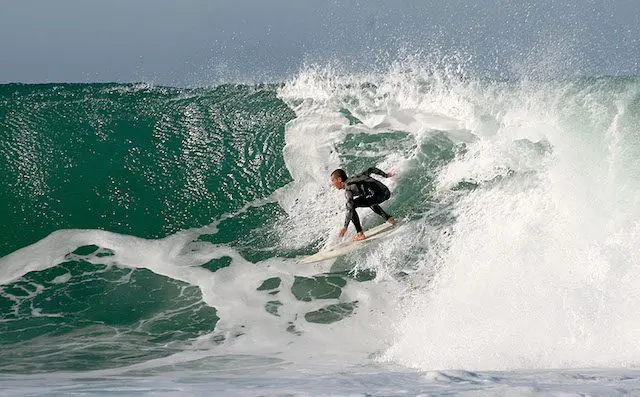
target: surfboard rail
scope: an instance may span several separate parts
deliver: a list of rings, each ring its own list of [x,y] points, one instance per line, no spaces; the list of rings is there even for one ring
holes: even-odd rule
[[[390,235],[399,228],[399,222],[394,225],[386,222],[384,223],[364,231],[366,237],[364,240],[356,241],[349,240],[340,243],[328,249],[317,252],[317,253],[303,258],[296,263],[300,264],[308,264],[323,261],[341,256],[362,248],[371,242]]]

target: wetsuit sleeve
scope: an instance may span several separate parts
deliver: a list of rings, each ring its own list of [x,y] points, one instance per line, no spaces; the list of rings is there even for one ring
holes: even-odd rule
[[[350,222],[353,221],[355,228],[358,233],[362,232],[362,227],[357,213],[355,209],[355,204],[353,198],[353,193],[348,190],[344,193],[347,199],[346,208],[346,213],[344,225],[344,228],[347,228]]]
[[[386,178],[388,177],[387,173],[386,173],[375,167],[369,167],[365,172],[367,175],[376,174]]]

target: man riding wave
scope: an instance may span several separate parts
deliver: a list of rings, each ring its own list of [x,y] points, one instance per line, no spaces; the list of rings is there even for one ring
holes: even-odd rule
[[[391,224],[396,224],[395,219],[388,214],[378,205],[390,198],[390,191],[383,183],[371,177],[370,174],[376,174],[386,178],[396,175],[393,171],[386,173],[375,167],[372,167],[361,173],[349,178],[343,169],[336,169],[331,174],[331,182],[333,186],[340,190],[344,189],[347,201],[346,206],[346,213],[344,225],[339,233],[339,237],[343,237],[347,230],[348,224],[352,221],[356,229],[357,233],[353,238],[354,241],[359,241],[365,239],[365,237],[356,208],[365,207],[370,207],[374,212],[382,217]]]

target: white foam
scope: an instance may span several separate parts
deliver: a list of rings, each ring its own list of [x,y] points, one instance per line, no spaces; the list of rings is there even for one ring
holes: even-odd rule
[[[440,175],[440,188],[443,194],[463,180],[480,182],[479,188],[459,197],[452,209],[456,217],[447,251],[442,252],[441,268],[435,284],[414,292],[406,302],[403,319],[396,324],[398,338],[385,359],[424,369],[460,368],[473,369],[555,368],[597,366],[629,366],[640,361],[639,327],[640,317],[636,309],[640,304],[640,269],[638,259],[638,208],[621,195],[620,182],[626,187],[625,195],[639,196],[640,183],[629,184],[629,176],[607,172],[621,145],[606,144],[614,137],[604,127],[611,121],[611,129],[619,128],[620,109],[609,112],[606,107],[581,107],[581,103],[599,101],[603,104],[609,100],[605,91],[600,98],[591,98],[589,92],[579,93],[569,104],[552,99],[565,94],[565,87],[544,86],[541,92],[517,92],[512,95],[500,129],[496,135],[471,144],[466,155],[449,164]],[[552,149],[546,153],[520,147],[516,139],[545,139]],[[623,150],[638,153],[640,148],[631,141],[626,141]],[[585,123],[583,112],[596,121],[595,126]]]
[[[50,282],[53,284],[62,284],[67,282],[71,279],[71,275],[70,273],[66,273],[64,274],[56,277]]]
[[[18,278],[28,271],[42,270],[63,261],[66,253],[83,245],[94,244],[113,252],[113,256],[85,257],[92,262],[145,269],[199,287],[207,304],[216,308],[220,320],[213,335],[202,337],[183,353],[177,355],[107,372],[116,373],[137,368],[150,368],[192,360],[213,355],[236,354],[264,355],[297,362],[304,362],[321,357],[326,366],[365,361],[371,352],[383,347],[380,343],[383,332],[371,332],[385,315],[376,311],[386,305],[393,290],[382,286],[374,292],[350,285],[343,289],[339,302],[359,302],[356,311],[363,313],[334,324],[325,325],[309,323],[303,317],[304,313],[316,310],[336,301],[317,300],[310,302],[297,301],[291,291],[295,276],[316,273],[299,267],[294,259],[275,258],[256,264],[246,261],[233,248],[200,242],[192,244],[192,233],[180,233],[161,240],[149,240],[102,231],[80,230],[66,230],[56,232],[37,243],[3,258],[0,264],[1,276],[5,283]],[[274,296],[255,290],[265,279],[278,276],[281,280],[278,294]],[[225,256],[233,258],[230,265],[213,273],[199,266],[212,259]],[[265,311],[265,303],[275,299],[282,303],[276,316]],[[226,341],[219,346],[215,341],[222,335]],[[299,335],[286,330],[292,324]],[[33,308],[33,315],[40,315],[39,309]],[[350,332],[342,333],[346,328]]]

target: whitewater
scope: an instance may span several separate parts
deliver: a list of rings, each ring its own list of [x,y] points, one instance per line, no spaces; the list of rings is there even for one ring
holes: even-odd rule
[[[92,166],[57,146],[43,132],[58,112],[42,110],[36,118],[18,110],[15,104],[71,88],[44,87],[40,94],[17,93],[28,87],[5,85],[0,106],[6,138],[2,147],[5,195],[15,204],[36,196],[42,212],[21,212],[57,227],[21,239],[19,215],[5,219],[6,255],[0,258],[1,359],[0,395],[385,395],[635,395],[640,389],[640,267],[637,244],[640,234],[640,81],[638,77],[525,78],[499,81],[467,73],[463,62],[404,59],[379,72],[353,73],[336,66],[309,65],[280,85],[186,90],[140,85],[82,87],[76,93],[80,141],[109,158],[109,134],[122,134],[123,167],[151,181],[144,189],[118,182],[118,170],[104,177],[106,185],[75,179],[81,187],[108,198],[111,213],[87,223],[91,227],[70,227],[60,206],[52,216],[45,204],[69,168],[88,175]],[[340,166],[352,174],[370,166],[398,172],[396,177],[385,180],[393,195],[383,208],[404,222],[399,231],[386,240],[342,258],[305,266],[296,261],[338,241],[337,233],[344,218],[344,197],[329,185],[329,173]],[[181,108],[173,117],[150,105],[134,131],[107,129],[111,120],[99,111],[106,102],[129,104],[136,97]],[[154,209],[140,206],[147,194],[157,200],[160,227],[153,232],[144,220]],[[359,210],[366,228],[383,222],[368,210]],[[291,114],[281,117],[276,103]]]

